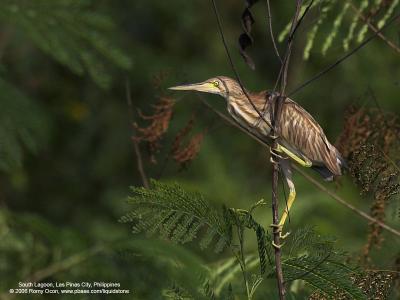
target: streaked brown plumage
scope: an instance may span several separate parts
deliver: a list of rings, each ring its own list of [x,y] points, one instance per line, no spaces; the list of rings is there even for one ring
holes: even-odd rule
[[[292,172],[288,157],[305,167],[310,167],[316,171],[326,180],[331,180],[336,176],[340,176],[345,163],[337,149],[329,142],[321,127],[307,111],[291,99],[286,98],[283,104],[277,131],[277,146],[273,151],[278,158],[280,166],[289,188],[289,195],[286,207],[278,225],[274,225],[282,229],[296,195],[295,188],[292,178]],[[240,85],[233,79],[223,76],[218,76],[200,83],[177,86],[169,89],[176,90],[190,90],[217,94],[227,99],[227,110],[234,120],[242,127],[266,144],[271,145],[273,140],[270,127],[271,121],[270,114],[278,97],[270,97],[270,93],[263,91],[258,93],[244,92]],[[261,112],[263,118],[259,117]]]
[[[338,176],[342,175],[342,169],[345,164],[339,153],[336,149],[328,140],[321,127],[307,111],[291,99],[287,98],[283,105],[279,124],[278,125],[278,143],[302,159],[311,162],[311,167],[322,175],[325,180],[332,180],[334,176]],[[240,85],[234,80],[228,77],[223,76],[219,76],[198,84],[193,84],[170,88],[177,90],[193,90],[218,94],[224,97],[227,101],[227,107],[228,111],[235,121],[240,125],[250,131],[261,140],[269,144],[271,143],[270,134],[270,127],[262,120],[257,112],[249,102]],[[256,93],[246,91],[259,112],[263,113],[265,119],[270,123],[271,102],[266,101],[268,95],[267,91]]]

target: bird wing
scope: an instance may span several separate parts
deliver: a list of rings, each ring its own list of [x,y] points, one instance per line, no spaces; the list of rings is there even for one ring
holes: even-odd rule
[[[326,166],[334,175],[341,175],[340,155],[339,154],[335,147],[330,144],[320,126],[308,112],[299,105],[290,99],[287,98],[282,108],[280,119],[281,140],[278,140],[279,143],[301,157],[304,157],[311,161],[313,165]]]

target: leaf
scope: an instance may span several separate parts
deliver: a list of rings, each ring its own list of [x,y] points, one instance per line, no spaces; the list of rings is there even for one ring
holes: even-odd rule
[[[363,292],[353,283],[351,277],[354,273],[353,271],[343,264],[335,260],[331,260],[329,253],[323,259],[316,259],[310,256],[305,256],[289,259],[282,261],[284,276],[286,282],[300,279],[305,281],[311,286],[317,289],[324,294],[335,299],[338,299],[337,295],[345,295],[349,299],[367,299]]]
[[[201,248],[205,250],[215,239],[216,243],[215,251],[219,252],[229,246],[232,238],[231,227],[227,218],[222,212],[213,208],[206,202],[201,194],[186,191],[176,184],[165,184],[152,180],[152,189],[138,188],[133,188],[134,195],[128,199],[134,210],[121,218],[120,221],[126,223],[133,223],[134,233],[145,232],[152,234],[157,233],[165,239],[170,239],[177,243],[186,243],[196,238],[202,229],[207,229],[203,235],[200,244]]]
[[[255,70],[255,65],[253,60],[248,54],[245,50],[253,44],[253,39],[251,33],[252,27],[255,21],[251,12],[250,9],[258,0],[246,0],[246,7],[242,14],[241,19],[243,30],[244,32],[240,35],[238,40],[239,42],[239,50],[241,55],[245,61],[248,66],[253,70]]]

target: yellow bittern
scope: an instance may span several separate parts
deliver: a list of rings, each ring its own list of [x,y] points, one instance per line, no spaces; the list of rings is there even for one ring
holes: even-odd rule
[[[217,94],[225,98],[227,102],[227,109],[232,118],[243,128],[266,144],[271,145],[274,138],[276,138],[277,147],[271,150],[278,160],[289,189],[289,194],[286,207],[278,225],[281,234],[283,226],[296,196],[295,188],[292,178],[292,172],[289,158],[302,166],[311,168],[319,173],[325,180],[330,181],[336,176],[342,175],[342,170],[345,166],[345,162],[338,151],[328,140],[321,127],[307,111],[291,99],[285,98],[277,126],[278,130],[276,137],[271,136],[271,112],[277,97],[271,97],[270,93],[266,91],[255,93],[244,91],[238,82],[225,76],[218,76],[199,83],[171,87],[172,90],[196,91]],[[264,121],[260,116],[261,111]],[[249,97],[254,104],[250,103]]]

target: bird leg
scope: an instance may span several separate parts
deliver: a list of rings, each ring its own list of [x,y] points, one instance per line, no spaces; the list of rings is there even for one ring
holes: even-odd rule
[[[300,158],[300,157],[284,147],[279,144],[277,144],[277,146],[274,150],[274,151],[286,154],[288,156],[299,164],[304,167],[310,167],[312,166],[312,162],[307,159]]]
[[[287,200],[287,204],[285,208],[282,216],[278,225],[282,229],[289,214],[290,209],[294,202],[296,197],[296,193],[294,184],[292,178],[292,172],[290,164],[290,161],[286,160],[281,160],[280,163],[281,169],[285,178],[287,184],[289,188],[289,195]],[[285,238],[286,237],[291,233],[289,232],[285,234],[284,235],[280,234],[281,238]]]
[[[282,169],[290,169],[290,162],[288,162],[288,157],[284,157],[278,154],[278,152],[284,152],[279,149],[280,148],[276,149],[270,148],[271,157],[270,159],[271,163],[275,164],[279,163],[280,164]],[[274,233],[279,233],[279,237],[280,239],[284,239],[291,233],[282,234],[283,225],[282,220],[277,224],[271,224],[270,227],[272,227]],[[282,247],[284,243],[280,245],[275,244],[274,240],[273,242],[272,240],[272,245],[276,248],[280,248]],[[285,179],[286,177],[286,170],[284,173]],[[290,172],[289,177],[291,174]]]
[[[292,206],[296,196],[295,188],[294,184],[292,180],[292,172],[289,159],[278,156],[281,169],[284,177],[289,188],[289,195],[287,200],[287,204],[285,208],[282,216],[279,223],[270,225],[273,229],[275,233],[279,233],[279,238],[284,239],[291,233],[289,232],[283,234],[283,227],[288,216],[291,206]],[[272,149],[270,154],[272,154],[271,158],[275,164],[279,162],[272,159],[276,154]],[[272,246],[280,248],[283,244],[279,246],[272,242]]]

